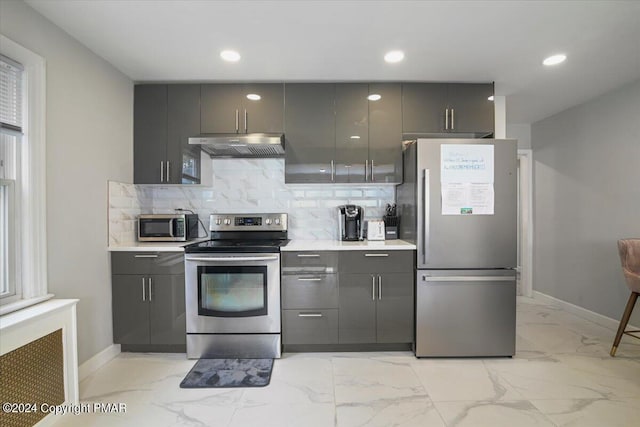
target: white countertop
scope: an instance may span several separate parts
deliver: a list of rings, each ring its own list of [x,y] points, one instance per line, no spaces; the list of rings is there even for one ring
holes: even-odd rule
[[[113,252],[117,251],[134,252],[138,251],[159,252],[184,252],[184,246],[190,244],[201,241],[209,240],[209,238],[201,238],[185,242],[131,242],[118,245],[112,245],[108,247],[108,251]]]
[[[327,240],[291,240],[291,242],[281,249],[282,252],[299,251],[334,251],[357,250],[416,250],[416,245],[400,240],[370,241],[349,241]]]
[[[286,246],[281,248],[282,252],[291,251],[334,251],[357,250],[416,250],[415,245],[402,240],[366,241],[310,240],[291,240]],[[118,251],[133,252],[139,251],[156,252],[184,252],[184,246],[199,241],[209,240],[207,238],[194,240],[189,242],[132,242],[120,245],[108,246],[110,252]]]

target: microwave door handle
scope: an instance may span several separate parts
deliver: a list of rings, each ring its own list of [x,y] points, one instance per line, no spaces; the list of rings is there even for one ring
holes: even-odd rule
[[[169,220],[169,236],[173,238],[174,236],[175,238],[174,232],[175,222],[175,218],[173,218]]]

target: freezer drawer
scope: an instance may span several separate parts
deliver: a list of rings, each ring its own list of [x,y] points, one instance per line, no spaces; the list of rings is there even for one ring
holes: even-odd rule
[[[459,271],[451,270],[440,272],[418,270],[416,285],[416,357],[511,356],[515,354],[516,293],[515,271],[510,270],[482,271]]]

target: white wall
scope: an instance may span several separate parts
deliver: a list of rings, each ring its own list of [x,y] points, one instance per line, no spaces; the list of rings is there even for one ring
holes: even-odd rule
[[[532,129],[532,144],[534,164],[534,289],[609,317],[619,320],[630,292],[624,283],[616,243],[619,238],[640,236],[640,80],[585,103],[533,124]],[[640,310],[637,306],[632,323],[639,324]]]
[[[133,84],[131,80],[21,1],[0,1],[0,30],[2,34],[46,59],[46,97],[47,205],[48,275],[49,291],[62,298],[81,298],[78,307],[78,355],[80,364],[112,343],[111,295],[109,260],[107,250],[107,179],[132,182]]]
[[[518,149],[531,149],[531,124],[506,124],[506,137],[512,139],[518,139]]]

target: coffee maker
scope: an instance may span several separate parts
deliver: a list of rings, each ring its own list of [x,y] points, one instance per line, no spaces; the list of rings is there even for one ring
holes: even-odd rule
[[[357,241],[363,239],[364,211],[364,207],[353,205],[343,205],[338,207],[339,238],[343,241]]]

